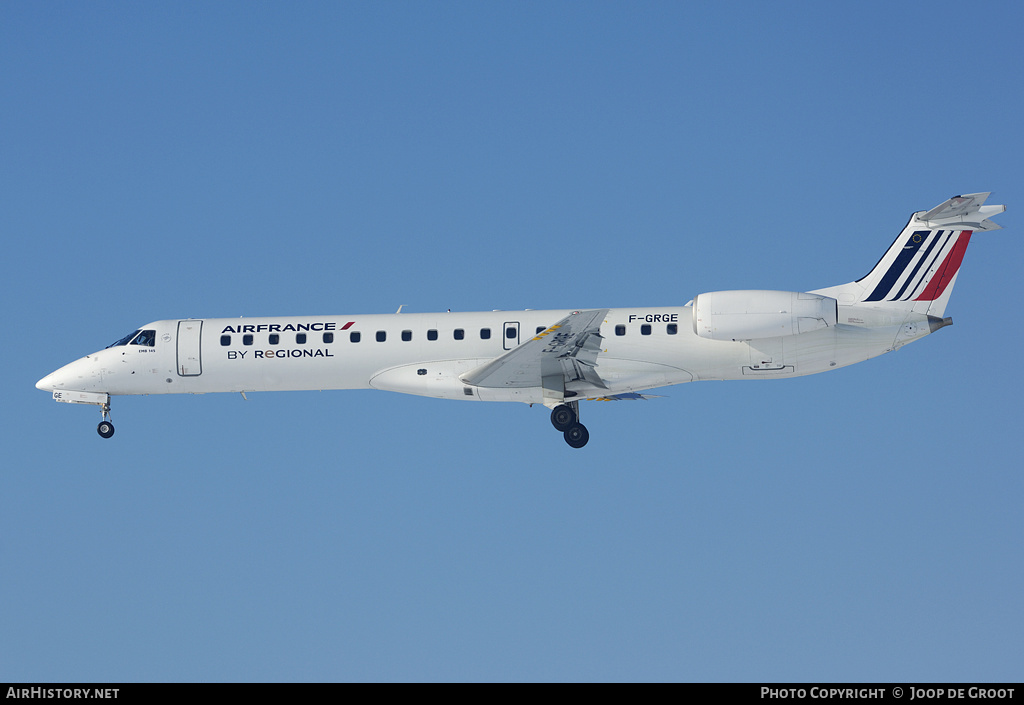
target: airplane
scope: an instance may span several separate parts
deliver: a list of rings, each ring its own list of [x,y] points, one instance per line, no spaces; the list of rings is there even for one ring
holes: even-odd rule
[[[972,233],[1001,229],[988,218],[1005,211],[1005,205],[984,205],[990,192],[954,196],[931,210],[916,212],[873,269],[858,281],[808,292],[741,290],[702,293],[683,306],[444,313],[401,313],[362,315],[158,320],[144,325],[104,349],[77,360],[45,376],[35,385],[59,402],[101,406],[100,437],[109,438],[115,433],[110,414],[110,398],[119,395],[307,390],[376,389],[445,399],[537,403],[551,409],[550,422],[572,448],[584,447],[590,432],[580,422],[580,401],[649,399],[646,390],[694,381],[784,379],[838,369],[897,349],[953,323],[944,313]]]

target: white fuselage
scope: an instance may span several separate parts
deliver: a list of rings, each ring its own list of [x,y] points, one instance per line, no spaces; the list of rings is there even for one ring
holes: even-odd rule
[[[572,313],[569,309],[490,312],[167,320],[150,323],[141,329],[154,331],[153,345],[120,344],[86,356],[50,374],[36,385],[50,391],[71,390],[114,395],[348,389],[379,389],[442,398],[485,401],[546,402],[540,387],[493,388],[469,387],[459,377],[506,353]],[[927,315],[861,304],[840,307],[836,325],[800,334],[746,341],[709,340],[695,334],[691,306],[610,309],[600,327],[601,347],[597,370],[607,389],[581,390],[580,399],[642,390],[700,380],[784,378],[811,374],[850,365],[886,352],[930,333]]]
[[[952,323],[943,315],[972,234],[1000,229],[989,218],[1005,211],[1003,206],[984,206],[989,192],[955,196],[929,211],[916,211],[873,269],[859,280],[814,291],[730,290],[701,293],[685,306],[639,308],[258,318],[165,320],[150,323],[105,349],[62,367],[36,383],[60,402],[99,405],[104,416],[96,431],[106,439],[114,434],[110,413],[110,395],[349,389],[375,389],[447,399],[539,403],[551,409],[551,422],[571,447],[582,448],[590,433],[579,421],[579,400],[645,398],[639,391],[700,380],[774,379],[808,375],[850,365],[888,352]]]

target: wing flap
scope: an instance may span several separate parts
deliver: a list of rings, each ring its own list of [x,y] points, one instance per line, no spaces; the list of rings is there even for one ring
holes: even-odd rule
[[[611,401],[634,400],[648,400],[658,398],[662,398],[662,395],[653,395],[641,394],[632,392],[588,398],[589,401]]]

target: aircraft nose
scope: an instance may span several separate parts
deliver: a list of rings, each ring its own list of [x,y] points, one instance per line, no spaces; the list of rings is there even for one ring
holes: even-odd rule
[[[88,391],[96,373],[95,365],[91,364],[90,355],[62,367],[39,380],[36,384],[37,388],[44,391],[54,391],[68,389],[77,389],[83,391]]]

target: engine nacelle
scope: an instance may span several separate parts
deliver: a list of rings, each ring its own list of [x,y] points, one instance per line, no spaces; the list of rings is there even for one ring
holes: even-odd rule
[[[735,290],[699,294],[693,301],[693,331],[700,337],[717,340],[748,340],[801,334],[835,325],[837,321],[837,299],[808,293],[762,290]]]

